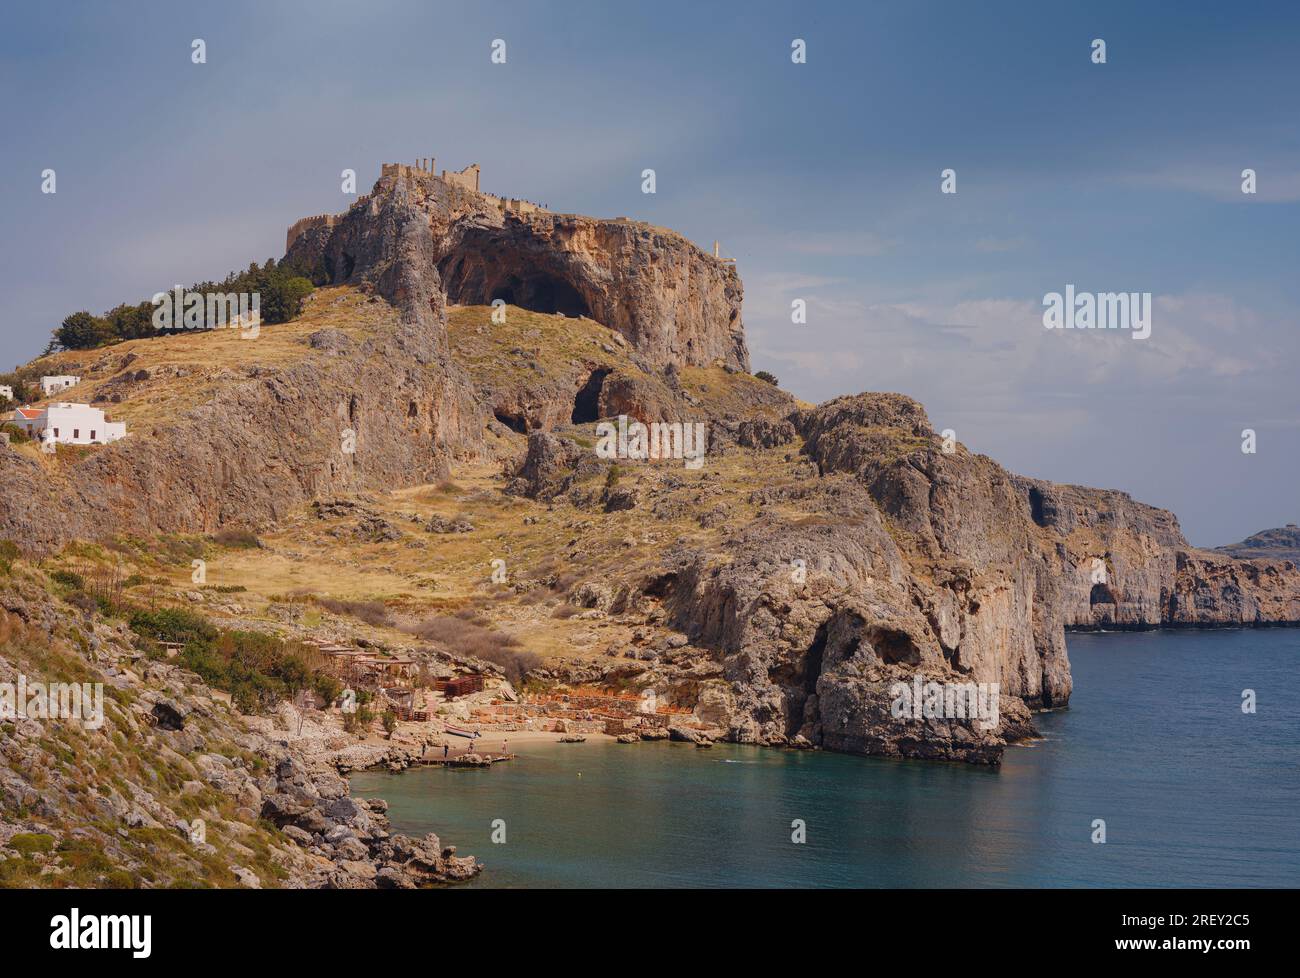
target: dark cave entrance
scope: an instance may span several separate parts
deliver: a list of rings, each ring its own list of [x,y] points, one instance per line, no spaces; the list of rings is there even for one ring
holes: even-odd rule
[[[577,393],[574,399],[574,404],[571,416],[571,422],[575,424],[595,423],[598,419],[599,401],[605,379],[611,371],[607,368],[601,368],[593,371],[584,385]]]
[[[1033,522],[1041,527],[1045,527],[1048,525],[1045,518],[1044,511],[1044,502],[1042,492],[1036,487],[1030,487],[1028,495]]]
[[[563,278],[544,274],[524,276],[512,275],[493,287],[487,299],[488,303],[500,299],[507,303],[530,311],[548,314],[558,313],[570,318],[585,316],[590,318],[590,310],[586,302],[576,288]]]
[[[501,410],[496,410],[493,415],[499,422],[519,434],[528,434],[528,429],[527,421],[523,416],[511,414]]]
[[[808,694],[812,694],[816,692],[817,683],[822,671],[824,655],[827,643],[828,623],[823,623],[817,631],[813,642],[805,656],[801,677],[803,690]]]
[[[1098,583],[1093,585],[1090,594],[1090,606],[1094,607],[1099,604],[1106,604],[1117,605],[1118,601],[1116,596],[1111,588],[1108,584]]]

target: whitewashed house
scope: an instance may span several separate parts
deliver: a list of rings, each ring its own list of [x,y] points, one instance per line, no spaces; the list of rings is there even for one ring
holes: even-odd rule
[[[42,407],[20,407],[15,410],[13,422],[30,436],[42,442],[79,445],[106,444],[126,437],[125,422],[107,422],[103,410],[84,404],[61,402]]]
[[[59,392],[79,384],[81,380],[80,376],[58,375],[56,376],[43,376],[40,382],[43,396],[48,398]]]
[[[14,400],[14,392],[12,387],[7,385],[0,385],[0,400]]]

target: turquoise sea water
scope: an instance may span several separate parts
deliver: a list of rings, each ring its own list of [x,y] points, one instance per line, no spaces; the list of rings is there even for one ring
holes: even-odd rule
[[[522,887],[809,886],[1300,886],[1300,630],[1224,630],[1068,635],[1075,685],[1071,709],[1039,717],[1043,740],[1008,750],[1001,770],[723,745],[707,750],[669,743],[518,746],[520,759],[486,770],[419,769],[398,775],[364,771],[351,778],[355,794],[386,797],[395,831],[431,832],[487,864],[476,886]],[[1242,690],[1256,690],[1258,713],[1242,714]],[[1092,843],[1093,819],[1105,819],[1107,843]],[[791,842],[794,819],[806,823],[806,844]],[[491,842],[495,819],[505,820],[505,844]]]

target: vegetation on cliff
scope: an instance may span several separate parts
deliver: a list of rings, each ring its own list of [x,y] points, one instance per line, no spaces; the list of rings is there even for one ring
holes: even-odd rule
[[[315,287],[296,265],[269,259],[260,267],[255,261],[243,272],[231,272],[223,281],[196,283],[187,289],[187,293],[259,294],[262,325],[272,325],[292,321],[301,313],[303,302]],[[154,324],[155,304],[146,300],[135,304],[120,304],[98,317],[85,310],[72,313],[53,332],[51,348],[70,350],[91,349],[122,341],[193,331],[185,328],[159,329]],[[215,328],[205,318],[200,330]]]

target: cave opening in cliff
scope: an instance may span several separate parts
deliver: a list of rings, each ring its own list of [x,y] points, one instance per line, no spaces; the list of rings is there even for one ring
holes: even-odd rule
[[[527,421],[523,416],[509,413],[499,409],[494,412],[494,417],[502,424],[519,434],[528,434],[528,429]]]
[[[1043,496],[1040,490],[1036,487],[1029,487],[1028,496],[1031,509],[1031,516],[1034,522],[1041,527],[1045,527],[1048,525],[1044,514]]]
[[[492,288],[487,298],[488,304],[500,298],[505,303],[531,311],[549,314],[558,313],[570,318],[585,316],[590,317],[590,310],[586,302],[576,288],[565,279],[543,273],[521,276],[512,274]]]
[[[1117,598],[1110,586],[1103,583],[1098,583],[1093,585],[1090,594],[1090,606],[1106,603],[1114,605],[1118,604]]]
[[[921,661],[920,652],[909,634],[900,630],[885,628],[873,629],[868,638],[875,653],[883,662],[891,664],[902,663],[919,665]]]
[[[821,675],[824,656],[828,635],[828,623],[823,623],[817,631],[813,642],[804,659],[802,670],[802,686],[805,692],[809,694],[815,693],[818,679]]]
[[[585,383],[576,394],[570,421],[575,424],[595,423],[599,417],[599,401],[605,378],[612,371],[608,368],[599,368],[592,372]]]

